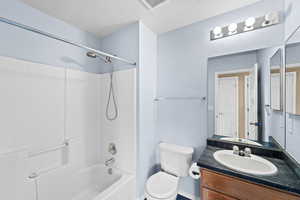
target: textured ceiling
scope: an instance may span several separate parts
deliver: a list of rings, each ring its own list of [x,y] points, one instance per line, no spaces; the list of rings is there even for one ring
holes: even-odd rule
[[[152,10],[147,9],[141,2],[141,0],[21,0],[31,6],[38,9],[47,14],[62,20],[81,29],[92,33],[100,37],[109,34],[122,27],[138,20],[142,20],[144,24],[157,33],[161,33],[176,29],[180,27],[224,13],[259,1],[260,0],[172,0]]]

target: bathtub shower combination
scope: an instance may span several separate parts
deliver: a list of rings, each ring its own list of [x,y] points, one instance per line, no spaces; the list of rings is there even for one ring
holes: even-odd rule
[[[132,69],[115,72],[113,77],[115,101],[118,105],[119,116],[114,120],[108,119],[105,113],[107,109],[110,114],[116,111],[111,105],[107,108],[111,87],[110,74],[94,74],[71,69],[67,69],[39,64],[6,57],[0,57],[0,76],[1,108],[0,119],[7,121],[0,128],[1,133],[11,133],[7,135],[0,134],[0,153],[1,177],[0,184],[8,188],[16,188],[15,191],[5,191],[0,193],[0,199],[61,200],[127,200],[135,199],[135,189],[136,185],[135,170],[136,162],[135,153],[135,82],[136,70]],[[13,126],[17,122],[19,126]]]
[[[114,72],[112,67],[115,60],[134,65],[136,64],[129,61],[58,37],[53,35],[0,17],[0,21],[44,36],[62,42],[87,50],[87,56],[94,58],[100,57],[99,64],[103,62],[111,68],[111,72],[102,74],[90,73],[68,68],[67,66],[51,66],[8,57],[0,57],[0,91],[1,97],[0,112],[0,119],[3,123],[0,127],[0,174],[1,178],[0,185],[8,189],[0,192],[0,199],[16,200],[130,200],[135,199],[136,192],[136,67]]]
[[[94,61],[109,68],[111,72],[102,74],[84,72],[83,70],[72,69],[67,66],[52,66],[10,57],[0,57],[0,120],[6,123],[1,123],[0,130],[0,186],[6,189],[0,192],[0,199],[15,200],[131,200],[136,198],[136,71],[134,62],[89,47],[5,18],[0,17],[0,21],[7,29],[14,28],[19,32],[25,31],[36,36],[41,36],[60,43],[72,46],[78,49],[87,60],[94,58],[101,58]],[[133,67],[115,72],[113,66],[116,61]]]

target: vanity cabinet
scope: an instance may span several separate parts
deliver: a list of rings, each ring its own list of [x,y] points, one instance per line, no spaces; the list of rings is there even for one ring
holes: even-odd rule
[[[201,169],[201,200],[300,200],[300,196],[298,196],[275,189],[268,187],[252,183],[238,178],[225,175],[221,174],[205,169]]]

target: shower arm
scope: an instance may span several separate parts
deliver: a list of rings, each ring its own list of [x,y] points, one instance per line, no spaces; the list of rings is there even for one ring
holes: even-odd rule
[[[100,56],[108,57],[108,58],[116,60],[132,65],[136,65],[136,62],[133,62],[126,59],[103,52],[99,50],[94,49],[84,45],[71,41],[66,39],[44,31],[42,31],[33,27],[22,24],[17,22],[0,16],[0,21],[7,24],[18,27],[25,30],[42,35],[59,41],[67,43],[72,45],[86,50],[94,53]]]

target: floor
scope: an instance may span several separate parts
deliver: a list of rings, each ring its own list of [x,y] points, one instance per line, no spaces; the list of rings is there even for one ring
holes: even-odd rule
[[[180,195],[178,195],[176,200],[192,200],[190,199]]]

